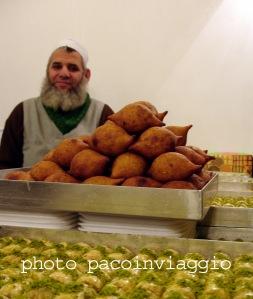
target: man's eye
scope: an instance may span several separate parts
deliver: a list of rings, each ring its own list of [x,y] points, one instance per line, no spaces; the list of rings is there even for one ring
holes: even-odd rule
[[[53,64],[52,67],[52,69],[58,70],[62,68],[63,67],[59,64]]]
[[[72,72],[76,72],[80,70],[79,69],[77,65],[71,64],[69,65],[68,66],[68,70]]]

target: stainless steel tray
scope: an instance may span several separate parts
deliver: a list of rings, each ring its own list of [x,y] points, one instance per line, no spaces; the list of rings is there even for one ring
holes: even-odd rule
[[[201,225],[208,226],[215,226],[241,228],[253,228],[253,208],[233,207],[225,207],[211,206],[208,212],[205,217],[200,223]],[[253,192],[249,191],[218,191],[217,196],[225,197],[223,196],[239,197],[241,196],[246,197],[253,196]]]
[[[214,197],[218,188],[218,177],[216,174],[202,190],[185,190],[154,188],[92,185],[54,183],[44,182],[12,181],[3,179],[4,175],[11,170],[4,170],[0,172],[0,209],[5,208],[14,209],[19,207],[26,208],[44,210],[73,211],[109,214],[142,216],[180,219],[199,220],[203,218],[207,212],[210,206],[210,199]]]
[[[197,230],[198,232],[198,237],[200,238],[204,238],[210,240],[221,240],[234,241],[253,242],[253,228],[245,228],[225,227],[204,226],[198,226]],[[232,251],[235,248],[231,248]]]
[[[92,245],[105,245],[113,247],[119,245],[125,246],[134,251],[138,251],[140,248],[147,247],[158,250],[168,248],[179,250],[183,253],[190,252],[197,252],[212,257],[215,252],[220,251],[229,253],[232,257],[243,254],[253,253],[253,243],[243,242],[244,243],[238,242],[214,241],[206,240],[184,239],[148,236],[115,234],[97,233],[90,233],[71,230],[67,231],[62,231],[59,235],[59,231],[46,229],[22,228],[4,227],[0,227],[0,236],[8,236],[25,237],[35,239],[45,239],[59,242],[63,241],[70,242],[80,242],[82,241]]]
[[[211,226],[218,226],[240,228],[252,228],[253,230],[253,209],[251,208],[221,207],[210,207],[210,208],[207,214],[204,219],[200,222],[202,224],[200,225]]]
[[[253,208],[233,207],[221,207],[211,206],[208,212],[203,220],[199,224],[197,228],[197,232],[198,237],[213,240],[229,240],[234,241],[236,240],[253,242]],[[217,196],[225,196],[238,197],[243,196],[247,197],[249,196],[253,196],[253,192],[248,190],[238,189],[236,192],[235,189],[232,191],[218,191]]]
[[[253,191],[253,183],[241,182],[225,182],[219,181],[218,186],[218,190],[221,191]]]

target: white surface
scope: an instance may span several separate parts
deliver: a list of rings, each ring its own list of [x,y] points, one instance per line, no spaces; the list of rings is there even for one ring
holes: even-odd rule
[[[62,229],[70,229],[76,227],[77,223],[77,219],[76,214],[64,212],[41,212],[14,210],[0,210],[0,225],[12,226],[35,227],[41,228]]]
[[[71,223],[67,224],[60,224],[42,223],[36,223],[24,222],[6,221],[1,221],[0,219],[0,225],[11,226],[24,227],[39,228],[56,229],[70,229],[75,227],[75,225]]]
[[[196,221],[173,220],[167,219],[166,220],[160,219],[154,219],[135,217],[104,216],[104,215],[80,213],[79,221],[78,225],[80,230],[85,231],[100,232],[113,233],[132,234],[153,235],[175,237],[189,237],[194,238],[196,230]]]
[[[170,124],[194,124],[189,134],[189,143],[214,151],[241,151],[251,153],[253,146],[253,138],[248,138],[249,132],[253,131],[252,113],[253,107],[252,71],[253,67],[253,0],[247,0],[124,0],[95,0],[91,1],[83,0],[70,1],[66,0],[28,0],[16,1],[0,0],[0,46],[2,50],[0,57],[1,72],[0,77],[0,89],[3,104],[0,113],[0,126],[2,126],[13,107],[21,100],[38,95],[49,54],[60,39],[71,37],[81,42],[88,50],[90,59],[89,63],[92,73],[90,85],[91,95],[108,103],[116,110],[135,99],[149,99],[161,110],[169,110],[166,122]]]

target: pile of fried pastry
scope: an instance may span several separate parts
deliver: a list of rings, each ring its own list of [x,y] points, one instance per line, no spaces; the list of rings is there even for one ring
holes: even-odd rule
[[[188,132],[192,125],[182,126],[166,126],[163,120],[168,112],[159,113],[151,103],[146,101],[137,101],[124,107],[116,113],[109,116],[107,121],[96,129],[92,134],[64,140],[53,149],[40,161],[31,167],[29,171],[20,170],[11,172],[6,175],[5,179],[69,183],[77,183],[107,185],[115,185],[145,187],[155,187],[185,189],[202,189],[211,178],[213,174],[203,169],[204,165],[214,158],[198,147],[186,145]]]

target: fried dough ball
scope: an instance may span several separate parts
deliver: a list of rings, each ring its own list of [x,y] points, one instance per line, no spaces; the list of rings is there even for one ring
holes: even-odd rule
[[[129,147],[129,150],[131,150],[147,158],[152,159],[156,158],[157,157],[161,154],[170,151],[174,151],[177,141],[178,137],[174,133],[170,131],[165,128],[159,127],[152,127],[143,132],[140,136],[136,143],[135,143]]]
[[[182,146],[186,145],[187,141],[187,138],[188,132],[192,127],[194,125],[190,125],[186,126],[167,126],[166,128],[172,131],[175,135],[180,136],[182,136],[182,138],[178,140],[177,145],[178,146]]]
[[[162,188],[166,188],[181,189],[196,189],[194,190],[198,189],[190,182],[184,181],[172,181],[168,182],[166,184],[162,185]]]
[[[129,135],[124,129],[113,122],[109,120],[103,125],[98,127],[92,135],[89,144],[91,148],[101,153],[106,155],[113,156],[118,155],[126,151],[129,146],[133,143],[134,137]]]
[[[136,177],[131,177],[125,180],[122,186],[128,186],[145,187],[152,187],[157,188],[161,186],[161,183],[151,178],[140,176],[134,176]]]
[[[200,190],[205,186],[206,182],[205,180],[198,175],[196,174],[192,174],[189,178],[188,180],[198,189]]]
[[[189,160],[195,164],[202,165],[202,166],[206,163],[206,159],[201,155],[192,149],[186,146],[177,146],[175,149],[175,151],[182,154],[188,158]]]
[[[150,127],[157,126],[161,126],[165,125],[162,121],[157,118],[150,109],[145,106],[141,104],[134,104],[134,103],[126,106],[120,110],[120,111],[109,116],[108,119],[113,121],[117,124],[123,128],[129,133],[139,133]]]
[[[44,181],[49,182],[53,182],[70,183],[79,183],[79,181],[75,178],[64,171],[60,171],[55,173],[54,173],[48,176]]]
[[[207,152],[207,150],[203,150],[198,147],[189,145],[187,146],[192,149],[198,153],[204,156],[206,156]]]
[[[138,155],[131,153],[127,152],[118,156],[115,160],[112,166],[112,170],[111,177],[114,178],[126,178],[135,176],[139,176],[143,175],[147,166],[147,163],[144,158]]]
[[[202,178],[205,182],[206,183],[210,181],[213,176],[213,173],[202,168],[197,174],[198,174],[198,176]]]
[[[32,167],[30,171],[31,176],[37,181],[42,181],[50,175],[57,172],[62,171],[61,167],[54,162],[50,161],[41,161],[32,166]]]
[[[13,171],[9,173],[5,176],[5,179],[12,180],[23,180],[32,181],[34,180],[31,175],[29,171],[23,171],[19,170],[21,171]]]
[[[81,151],[88,147],[88,145],[81,140],[76,138],[72,138],[70,139],[66,139],[59,144],[54,150],[52,154],[52,157],[53,161],[62,166],[68,168],[70,165],[71,161],[76,154]]]
[[[154,105],[149,102],[144,100],[142,100],[134,102],[134,104],[141,104],[145,106],[152,111],[152,112],[156,117],[162,121],[163,121],[164,117],[167,115],[168,111],[165,111],[161,113],[159,113]]]
[[[211,156],[207,154],[207,149],[206,151],[199,148],[200,147],[192,146],[186,146],[188,147],[195,151],[196,152],[203,157],[204,157],[206,163],[211,160],[215,159],[215,157],[213,156]]]
[[[82,183],[86,184],[90,184],[107,185],[120,185],[124,180],[124,178],[117,178],[117,179],[105,176],[95,176],[87,179]]]
[[[41,159],[45,161],[50,161],[54,162],[54,161],[53,157],[54,149],[51,150]]]
[[[197,171],[202,167],[202,166],[193,164],[190,160],[183,155],[179,153],[173,152],[169,152],[159,155],[153,162],[148,172],[154,179],[159,181],[164,182],[175,180],[183,180],[191,175]]]
[[[167,111],[163,111],[165,112],[158,113],[157,118],[161,120],[162,122],[163,120],[167,114],[169,112]]]
[[[87,144],[89,144],[91,137],[90,135],[81,135],[83,136],[79,136],[75,139],[78,139]]]
[[[78,178],[80,178],[85,179],[90,177],[103,175],[107,164],[109,162],[109,158],[93,150],[89,149],[84,149],[75,155],[71,162],[70,169],[70,174]]]
[[[140,104],[146,106],[148,109],[152,111],[152,112],[156,117],[158,114],[158,112],[156,108],[153,104],[148,101],[142,100],[138,100],[140,101],[136,101],[133,103],[131,104]]]

